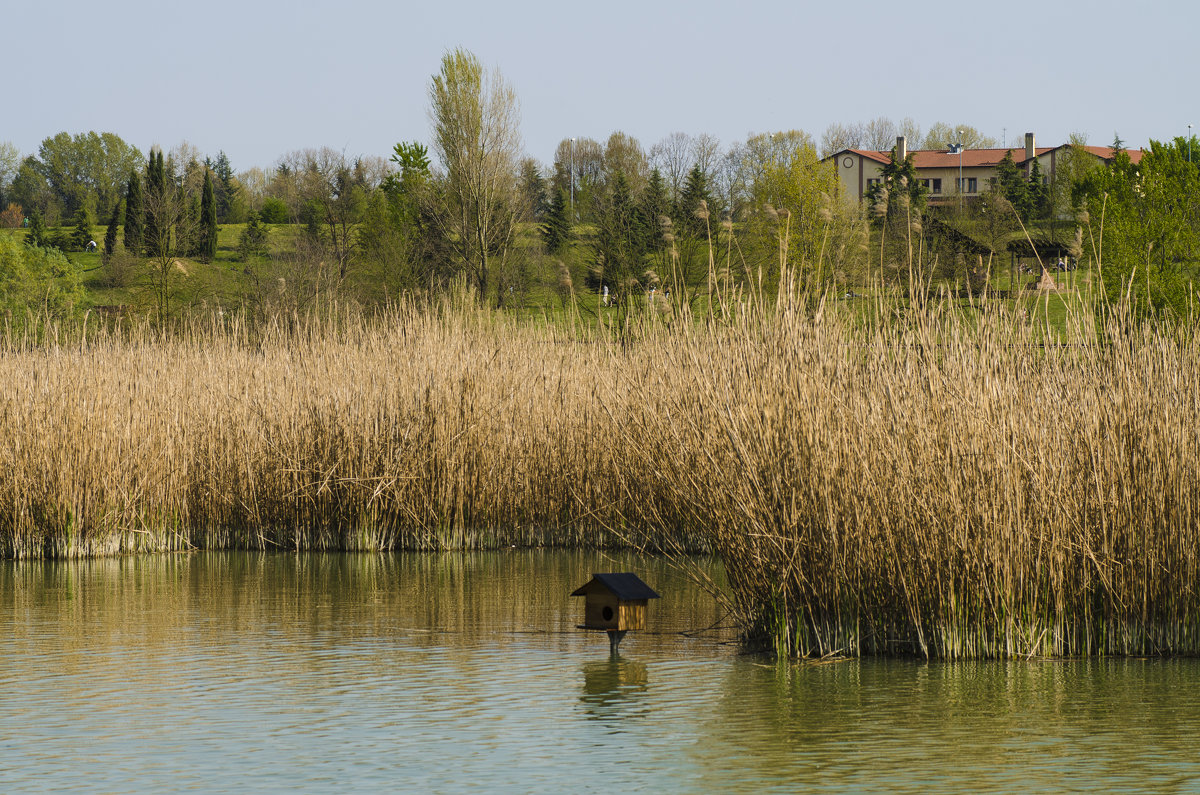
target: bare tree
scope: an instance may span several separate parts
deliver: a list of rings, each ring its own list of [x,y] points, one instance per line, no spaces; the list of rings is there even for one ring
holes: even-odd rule
[[[943,149],[948,148],[953,144],[963,144],[967,149],[994,148],[998,146],[996,139],[984,135],[977,129],[970,125],[964,124],[952,125],[942,122],[938,122],[932,126],[926,134],[923,145],[927,149]]]
[[[665,181],[672,201],[677,200],[681,191],[687,174],[693,164],[693,142],[690,136],[682,132],[674,132],[654,145],[650,151],[651,164],[659,170]]]
[[[898,133],[897,126],[890,118],[880,116],[863,124],[864,138],[864,148],[880,151],[889,151],[895,144]]]
[[[924,148],[922,130],[919,124],[910,117],[906,117],[897,124],[897,135],[903,135],[906,139],[907,148],[911,150]]]
[[[858,123],[850,124],[835,123],[827,127],[822,136],[820,151],[822,157],[827,157],[839,151],[846,149],[864,147],[865,133],[862,125]]]
[[[721,156],[720,140],[714,136],[703,132],[692,140],[692,167],[699,167],[707,182],[711,185],[714,180]]]
[[[519,111],[515,91],[505,83],[498,70],[486,75],[476,55],[460,48],[444,55],[440,72],[431,80],[430,95],[435,150],[446,169],[442,193],[446,206],[443,218],[450,228],[447,237],[470,272],[482,297],[486,296],[493,267],[503,268],[512,243],[516,225],[517,161],[520,152]]]
[[[721,197],[721,203],[734,219],[739,216],[739,211],[749,197],[750,181],[746,147],[740,143],[735,143],[720,159],[713,184],[715,192]]]

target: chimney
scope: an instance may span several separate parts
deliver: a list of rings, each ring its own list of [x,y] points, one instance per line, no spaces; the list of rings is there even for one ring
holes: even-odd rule
[[[897,136],[895,149],[896,153],[897,163],[903,162],[907,158],[906,137],[902,135],[901,136]]]
[[[1027,162],[1031,160],[1036,156],[1035,141],[1035,137],[1033,132],[1027,132],[1025,135],[1025,158]]]

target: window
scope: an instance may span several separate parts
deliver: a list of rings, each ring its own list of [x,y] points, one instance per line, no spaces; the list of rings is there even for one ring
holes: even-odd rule
[[[977,193],[977,178],[973,177],[968,178],[956,178],[956,187],[960,193]]]
[[[869,188],[881,182],[881,178],[868,178],[866,181],[867,187]]]
[[[933,178],[931,179],[922,179],[921,181],[923,186],[932,194],[942,194],[942,180],[939,178]]]

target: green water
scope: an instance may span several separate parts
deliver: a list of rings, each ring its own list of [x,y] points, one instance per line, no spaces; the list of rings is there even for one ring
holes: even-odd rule
[[[505,553],[421,555],[182,555],[71,563],[0,563],[0,686],[0,791],[336,791],[531,792],[1200,791],[1200,663],[1192,660],[1037,661],[945,664],[900,659],[793,665],[740,654],[730,630],[699,631],[723,623],[722,607],[680,572],[655,558],[516,550]],[[647,631],[629,635],[613,659],[602,634],[577,631],[583,605],[567,595],[595,571],[635,571],[664,596],[651,604]],[[697,561],[696,568],[719,580],[719,566]]]

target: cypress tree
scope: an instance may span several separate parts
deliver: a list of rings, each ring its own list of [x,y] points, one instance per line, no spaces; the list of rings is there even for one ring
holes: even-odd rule
[[[1034,159],[1030,171],[1028,189],[1028,201],[1031,213],[1034,218],[1043,218],[1049,214],[1049,187],[1045,184],[1039,160]]]
[[[133,171],[130,176],[127,188],[124,222],[124,247],[130,253],[136,255],[141,253],[144,241],[143,216],[143,201],[141,181],[137,172]]]
[[[160,230],[160,215],[165,196],[165,179],[162,152],[151,152],[148,164],[145,209],[144,239],[146,255],[152,257],[161,255],[163,246],[163,230]]]
[[[565,246],[570,236],[570,226],[568,204],[564,190],[560,189],[555,190],[547,212],[545,221],[541,227],[542,237],[548,252],[552,254],[559,253]]]
[[[214,194],[214,189],[211,172],[206,169],[200,209],[200,238],[198,248],[199,258],[205,262],[211,262],[215,257],[217,246],[217,237],[218,233],[216,204]]]
[[[103,258],[106,263],[111,258],[115,251],[117,242],[118,230],[122,210],[120,201],[116,201],[106,232],[103,251]]]

